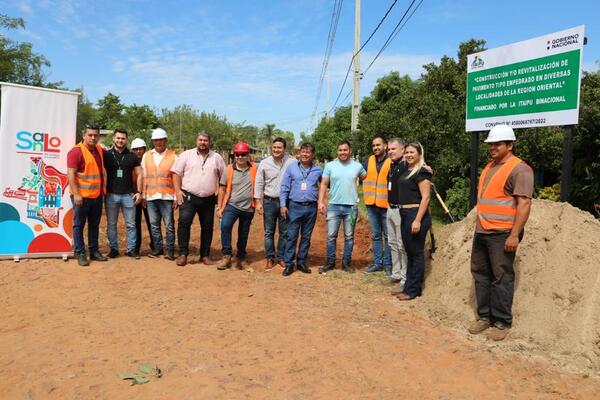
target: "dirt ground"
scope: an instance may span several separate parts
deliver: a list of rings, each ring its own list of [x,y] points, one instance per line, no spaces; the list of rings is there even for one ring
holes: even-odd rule
[[[316,224],[311,251],[312,275],[297,273],[284,279],[279,268],[264,273],[262,218],[255,218],[250,236],[249,257],[253,271],[217,271],[215,267],[195,264],[182,268],[167,260],[143,257],[138,261],[122,257],[103,263],[93,262],[90,268],[78,268],[76,261],[46,260],[0,261],[0,306],[2,318],[0,330],[0,399],[320,399],[501,399],[599,399],[600,380],[592,374],[577,374],[552,365],[546,358],[498,347],[481,338],[437,323],[413,305],[404,304],[391,297],[383,276],[351,275],[337,271],[320,277],[315,268],[325,257],[325,228],[322,219]],[[140,386],[119,379],[120,374],[134,372],[143,361],[161,367],[163,376]],[[368,265],[370,254],[367,222],[360,220],[354,257],[359,268]],[[215,228],[213,258],[219,257],[219,230]],[[101,231],[103,251],[108,249]],[[197,249],[198,231],[192,237]]]

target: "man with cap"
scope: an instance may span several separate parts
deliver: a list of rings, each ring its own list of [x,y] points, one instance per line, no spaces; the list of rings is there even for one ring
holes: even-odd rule
[[[512,128],[506,125],[497,125],[492,128],[486,141],[492,159],[483,170],[479,179],[477,205],[477,219],[471,255],[471,270],[474,280],[477,305],[477,319],[468,329],[470,333],[475,334],[483,332],[491,327],[487,337],[496,341],[503,340],[507,335],[512,323],[512,307],[515,280],[514,261],[517,248],[524,233],[524,227],[529,217],[533,187],[533,169],[513,154],[516,139]]]
[[[206,265],[212,264],[209,257],[213,234],[214,214],[219,181],[225,171],[226,166],[222,156],[210,149],[211,137],[209,133],[202,131],[197,134],[196,148],[185,151],[180,155],[171,170],[174,174],[173,179],[176,197],[176,205],[179,209],[178,233],[179,255],[176,261],[177,266],[186,266],[189,253],[190,229],[196,215],[199,216],[201,229],[200,244],[200,260]]]
[[[104,164],[107,175],[106,216],[107,222],[107,235],[110,247],[109,257],[114,258],[119,256],[117,228],[119,210],[122,209],[126,227],[127,247],[127,256],[139,259],[139,254],[136,250],[135,208],[141,202],[142,180],[134,181],[132,176],[141,174],[140,160],[127,148],[128,132],[122,129],[116,129],[113,134],[113,146],[108,150],[104,150]]]
[[[143,214],[145,219],[149,237],[150,239],[150,250],[154,251],[154,243],[152,238],[150,220],[147,208],[143,206],[142,202],[136,204],[135,220],[136,236],[135,252],[138,254],[140,253],[142,237],[142,232],[141,223]],[[141,167],[141,161],[146,151],[146,144],[144,140],[140,138],[135,138],[131,144],[131,151],[133,152],[140,163],[140,169]],[[139,175],[134,172],[132,175],[133,182],[135,187],[139,187],[137,181],[141,182],[143,192],[143,179],[141,171]]]
[[[173,211],[175,204],[175,190],[173,180],[173,173],[171,169],[175,163],[177,157],[173,151],[167,148],[167,132],[160,128],[152,130],[151,140],[154,147],[144,155],[141,162],[143,173],[143,183],[144,191],[142,197],[148,209],[153,240],[155,247],[149,257],[156,257],[163,254],[163,239],[161,227],[161,219],[165,225],[166,235],[167,259],[174,260],[175,233]]]
[[[100,253],[98,245],[99,225],[101,219],[103,198],[106,193],[106,183],[107,179],[103,161],[103,148],[98,144],[100,131],[98,126],[87,125],[83,131],[82,141],[70,150],[67,155],[67,172],[74,214],[73,219],[73,242],[74,252],[78,260],[78,264],[83,267],[89,266],[89,260],[86,255],[83,231],[87,219],[88,231],[88,244],[90,260],[107,261],[108,258]]]
[[[246,247],[251,224],[254,214],[255,202],[253,196],[257,168],[249,159],[250,146],[244,142],[239,142],[233,146],[235,161],[226,167],[226,173],[221,176],[218,200],[217,216],[221,219],[221,239],[223,260],[218,265],[218,270],[224,270],[231,267],[232,249],[231,237],[234,223],[239,219],[237,245],[236,268],[243,269],[247,268],[246,255]]]

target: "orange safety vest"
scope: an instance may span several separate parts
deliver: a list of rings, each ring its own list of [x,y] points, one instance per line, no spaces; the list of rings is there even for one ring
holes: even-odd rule
[[[227,165],[226,176],[226,187],[225,196],[223,201],[223,205],[226,205],[231,195],[232,190],[233,172],[234,172],[233,168],[233,164]],[[252,207],[255,208],[255,200],[253,195],[254,193],[254,186],[256,175],[257,169],[254,163],[249,163],[251,183],[251,193],[250,193],[252,200]]]
[[[378,174],[376,164],[376,157],[373,155],[369,157],[368,163],[367,174],[363,182],[363,187],[364,201],[365,205],[371,205],[375,204],[377,207],[388,208],[389,206],[387,198],[388,197],[387,182],[389,172],[391,164],[391,161],[388,157],[384,162]]]
[[[481,173],[478,186],[477,214],[481,225],[485,230],[510,230],[513,226],[516,215],[516,200],[513,196],[505,194],[504,189],[505,184],[509,176],[516,166],[523,161],[517,157],[512,155],[494,174],[484,188],[484,183],[487,175],[494,162],[488,163]]]
[[[163,158],[157,167],[155,164],[151,151],[146,152],[145,162],[146,176],[146,194],[149,197],[157,193],[171,195],[175,194],[171,169],[175,161],[175,154],[172,150],[167,149]]]
[[[96,145],[96,149],[100,156],[102,167],[101,166],[102,172],[100,170],[94,156],[90,151],[83,143],[80,143],[75,146],[80,148],[84,159],[85,166],[83,172],[76,172],[75,179],[78,189],[79,195],[85,198],[95,199],[102,195],[106,194],[107,175],[103,165],[103,151],[101,145]],[[103,179],[101,179],[101,173]]]

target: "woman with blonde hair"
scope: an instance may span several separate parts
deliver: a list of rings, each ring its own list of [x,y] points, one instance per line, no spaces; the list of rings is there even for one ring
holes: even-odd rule
[[[424,250],[426,234],[431,227],[431,218],[428,211],[432,173],[423,167],[425,163],[423,146],[417,142],[411,142],[405,146],[404,157],[407,169],[400,176],[398,189],[399,205],[399,211],[401,215],[401,224],[402,240],[408,256],[407,274],[403,292],[397,295],[398,300],[411,300],[421,295],[424,273]]]

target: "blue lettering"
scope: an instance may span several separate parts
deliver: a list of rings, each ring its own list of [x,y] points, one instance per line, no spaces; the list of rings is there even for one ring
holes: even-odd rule
[[[23,144],[16,143],[16,147],[22,150],[27,150],[31,148],[33,143],[31,139],[32,135],[30,132],[24,131],[19,131],[16,136],[17,140],[23,143]]]

